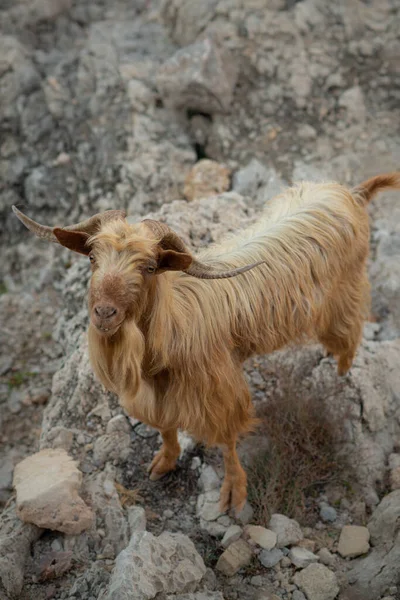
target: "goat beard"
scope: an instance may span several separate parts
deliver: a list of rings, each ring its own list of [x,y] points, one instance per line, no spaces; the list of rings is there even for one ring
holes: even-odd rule
[[[145,348],[144,337],[134,320],[126,320],[114,336],[106,337],[99,333],[93,325],[89,326],[88,336],[90,361],[95,374],[106,388],[120,396],[128,389],[130,395],[134,395],[138,392],[141,382],[141,369]]]

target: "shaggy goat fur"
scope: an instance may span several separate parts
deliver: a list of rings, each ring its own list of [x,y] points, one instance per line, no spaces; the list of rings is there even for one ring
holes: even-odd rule
[[[201,261],[225,271],[259,261],[263,264],[237,277],[218,280],[197,279],[176,270],[153,275],[143,272],[143,265],[156,262],[159,241],[143,222],[132,226],[122,219],[109,221],[87,242],[94,262],[89,301],[92,312],[97,302],[106,302],[123,309],[124,319],[114,335],[106,335],[92,322],[89,329],[89,351],[94,370],[105,386],[119,395],[122,405],[129,414],[159,429],[165,443],[151,465],[153,479],[174,468],[179,451],[176,434],[178,428],[187,430],[198,440],[223,446],[226,474],[221,494],[221,506],[225,509],[231,504],[239,511],[246,499],[246,477],[236,454],[236,438],[250,429],[254,423],[250,394],[242,370],[242,362],[252,355],[272,352],[294,342],[318,339],[338,360],[338,370],[341,375],[349,369],[361,339],[363,323],[369,312],[369,286],[366,269],[369,243],[369,225],[366,204],[380,189],[400,188],[400,173],[374,177],[351,191],[342,185],[306,183],[290,188],[272,200],[255,224],[200,253]]]

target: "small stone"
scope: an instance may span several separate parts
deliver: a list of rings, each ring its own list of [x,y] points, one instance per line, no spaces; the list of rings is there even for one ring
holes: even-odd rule
[[[93,513],[80,497],[78,493],[82,480],[82,474],[78,469],[75,462],[64,450],[45,449],[25,459],[15,467],[13,484],[17,493],[17,514],[22,520],[44,528],[61,531],[71,535],[75,535],[90,527],[93,521]]]
[[[339,588],[335,574],[325,566],[318,564],[312,564],[295,574],[293,579],[294,583],[304,592],[308,600],[334,600],[339,592]]]
[[[165,519],[169,519],[173,517],[174,516],[174,512],[172,510],[168,509],[167,509],[163,511],[163,516]]]
[[[22,392],[15,388],[13,388],[10,395],[7,400],[8,410],[13,414],[17,414],[21,411],[22,405]]]
[[[310,551],[310,552],[315,553],[317,545],[316,541],[309,539],[305,538],[301,540],[300,540],[297,545]]]
[[[360,86],[355,86],[344,91],[339,98],[339,106],[346,109],[350,120],[362,122],[365,118],[366,114],[366,108],[364,100],[364,96],[362,90]]]
[[[320,509],[320,516],[322,520],[322,521],[330,523],[334,522],[337,518],[337,513],[335,509],[329,505],[323,504]]]
[[[294,520],[280,514],[273,514],[269,523],[269,528],[277,534],[277,548],[280,548],[291,545],[296,544],[304,537],[299,524]]]
[[[196,470],[200,468],[201,466],[201,460],[198,456],[194,456],[191,462],[190,468],[193,470]]]
[[[381,327],[380,323],[366,322],[364,325],[363,333],[363,337],[368,340],[375,340],[376,338],[377,333],[380,331]]]
[[[247,524],[252,520],[254,512],[249,502],[247,500],[243,508],[240,512],[240,513],[236,515],[236,519],[243,525]]]
[[[240,538],[242,534],[242,528],[237,525],[231,525],[228,529],[224,535],[222,539],[221,544],[224,548],[227,548],[230,544],[234,542]]]
[[[318,562],[319,558],[314,554],[305,548],[297,546],[292,547],[289,553],[289,557],[292,563],[298,568],[302,569],[306,567],[310,564]]]
[[[270,530],[260,526],[254,525],[248,525],[245,529],[246,532],[253,541],[260,546],[265,549],[270,550],[275,547],[277,539],[276,533]]]
[[[259,587],[263,586],[264,582],[262,577],[258,575],[256,576],[251,577],[250,582],[250,584],[254,586],[255,587]]]
[[[146,516],[144,508],[139,506],[128,506],[127,509],[128,515],[128,519],[130,530],[131,536],[135,532],[146,531]]]
[[[278,564],[283,557],[283,552],[277,548],[273,548],[272,550],[262,550],[258,557],[262,565],[267,568],[271,568]]]
[[[322,548],[318,553],[318,556],[321,562],[322,563],[327,566],[332,567],[335,563],[336,559],[334,555],[326,548]]]
[[[302,592],[298,590],[294,590],[292,594],[292,600],[306,600],[306,598]]]
[[[121,415],[116,415],[108,421],[106,428],[106,433],[109,434],[118,431],[124,432],[129,434],[131,431],[131,427],[128,421],[125,416]]]
[[[279,564],[282,568],[286,568],[290,567],[292,563],[291,562],[290,558],[287,556],[283,556]]]
[[[197,503],[197,513],[200,518],[206,521],[214,521],[221,515],[219,503],[219,490],[212,490],[211,492],[207,492],[199,495]]]
[[[200,489],[204,492],[208,492],[220,488],[220,480],[217,474],[213,468],[209,465],[205,465],[200,475],[199,479],[199,483]]]
[[[299,127],[298,132],[298,136],[303,139],[315,139],[317,136],[317,132],[314,127],[311,126],[307,124],[304,124]]]
[[[222,165],[215,161],[207,159],[202,159],[194,165],[188,174],[185,180],[184,193],[185,198],[190,201],[196,199],[217,195],[229,189],[230,185],[230,171],[226,166]]]
[[[369,542],[370,534],[367,527],[347,525],[343,527],[339,540],[338,551],[341,556],[345,558],[347,557],[352,558],[359,556],[368,552],[369,548]]]
[[[243,540],[239,539],[231,544],[223,553],[220,557],[217,563],[216,568],[227,576],[231,577],[241,568],[249,565],[252,558],[252,552],[248,544]]]
[[[69,154],[65,153],[66,152],[61,152],[54,161],[53,165],[54,164],[56,166],[60,166],[64,165],[69,164],[71,159]]]
[[[233,97],[233,93],[237,78],[238,70],[236,63],[228,50],[217,46],[211,39],[207,38],[179,50],[160,67],[156,78],[157,86],[166,105],[179,109],[185,108],[208,114],[219,112],[225,113],[229,110]]]

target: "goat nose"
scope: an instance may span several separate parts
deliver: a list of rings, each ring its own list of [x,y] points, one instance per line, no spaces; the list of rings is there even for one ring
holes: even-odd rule
[[[109,305],[97,305],[94,309],[95,312],[98,317],[102,319],[108,319],[112,317],[117,313],[117,309],[113,306]]]

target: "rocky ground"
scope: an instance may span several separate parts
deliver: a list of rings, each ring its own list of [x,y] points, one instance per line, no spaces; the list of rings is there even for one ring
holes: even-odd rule
[[[400,373],[400,195],[382,194],[371,206],[371,252],[372,314],[353,368],[344,380],[337,377],[334,364],[316,345],[249,360],[246,369],[256,407],[262,412],[274,398],[308,399],[334,409],[342,423],[341,453],[351,458],[350,481],[320,486],[308,496],[296,522],[276,513],[262,519],[249,505],[239,521],[218,513],[217,502],[222,471],[219,453],[198,447],[182,433],[182,454],[177,471],[158,483],[149,482],[145,470],[160,442],[157,432],[124,416],[116,398],[104,391],[91,372],[87,357],[85,296],[89,270],[85,260],[29,237],[9,210],[13,203],[46,224],[67,224],[108,208],[125,208],[133,222],[148,214],[164,219],[196,249],[251,220],[263,204],[283,186],[300,179],[331,179],[354,184],[371,175],[400,168],[400,80],[399,1],[391,0],[292,1],[288,0],[135,0],[22,0],[5,2],[0,6],[0,209],[2,218],[0,402],[1,406],[0,485],[0,599],[91,599],[260,600],[394,600],[400,597]],[[241,453],[249,471],[253,458],[268,441],[261,430],[242,444]],[[19,495],[17,507],[12,477]]]

